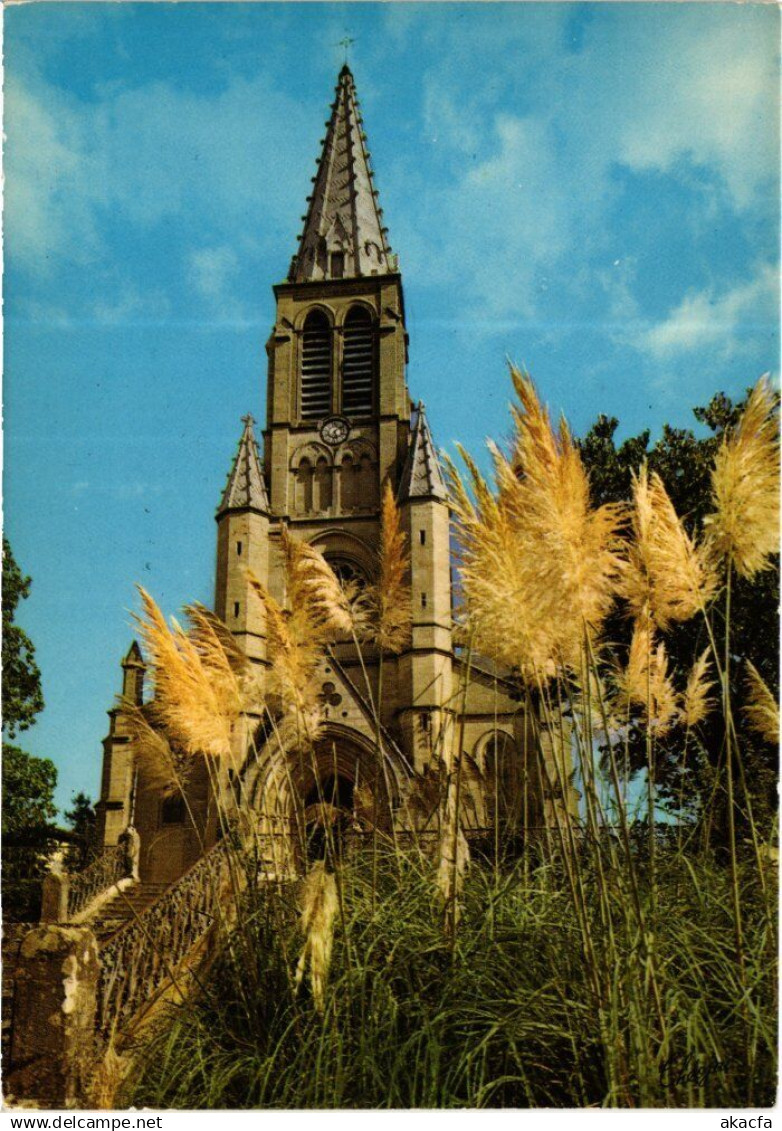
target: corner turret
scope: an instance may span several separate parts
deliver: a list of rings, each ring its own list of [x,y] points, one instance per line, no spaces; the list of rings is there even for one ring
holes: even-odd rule
[[[422,770],[435,752],[446,754],[445,745],[454,738],[449,729],[452,711],[452,604],[450,562],[450,520],[447,489],[423,406],[419,401],[398,492],[403,525],[408,535],[411,561],[412,613],[412,639],[410,649],[400,657],[399,670],[402,687],[401,701],[410,705],[401,714],[400,721],[417,769]]]
[[[122,662],[123,680],[122,695],[125,700],[136,706],[141,706],[143,702],[144,682],[146,667],[138,642],[134,640]]]
[[[247,575],[249,569],[264,585],[268,585],[269,563],[269,503],[257,444],[254,433],[252,415],[243,417],[244,427],[238,448],[216,516],[218,528],[215,611],[235,636],[239,645],[252,661],[266,663],[266,638],[262,605],[252,591]]]

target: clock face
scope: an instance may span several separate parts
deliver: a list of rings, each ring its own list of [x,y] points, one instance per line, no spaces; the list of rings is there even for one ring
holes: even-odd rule
[[[330,445],[335,446],[343,442],[348,437],[350,429],[349,423],[343,417],[332,417],[327,420],[321,425],[320,434],[323,440]]]

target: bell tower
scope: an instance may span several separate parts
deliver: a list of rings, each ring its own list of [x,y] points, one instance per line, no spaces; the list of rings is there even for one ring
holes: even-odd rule
[[[286,281],[275,286],[276,317],[268,342],[267,415],[261,463],[257,457],[251,422],[246,427],[218,516],[217,609],[252,658],[263,664],[266,644],[258,604],[248,593],[245,565],[249,563],[280,602],[285,598],[278,541],[282,524],[297,538],[315,544],[340,576],[368,582],[376,577],[382,488],[388,480],[398,500],[409,542],[414,611],[411,646],[400,657],[385,657],[382,719],[417,765],[426,762],[444,725],[444,705],[451,700],[452,668],[449,520],[446,492],[422,405],[413,411],[406,380],[408,346],[402,279],[383,224],[352,72],[346,64],[340,71],[296,251]],[[361,664],[351,642],[335,642],[334,655],[363,697],[366,677],[375,684],[379,660],[366,645]]]
[[[338,527],[351,538],[365,539],[378,518],[381,484],[388,475],[396,488],[409,437],[410,404],[405,377],[407,354],[403,290],[396,257],[390,251],[374,184],[353,77],[346,64],[340,73],[298,247],[286,282],[275,286],[276,321],[268,342],[267,426],[265,432],[265,472],[273,514],[290,522],[298,536],[312,539]]]

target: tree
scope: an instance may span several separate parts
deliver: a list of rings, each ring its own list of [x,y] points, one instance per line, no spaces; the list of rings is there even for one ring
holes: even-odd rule
[[[91,799],[84,792],[80,792],[73,797],[71,810],[65,810],[65,818],[78,839],[70,856],[70,869],[76,871],[84,867],[94,853],[96,832],[96,814]]]
[[[3,801],[2,814],[3,865],[2,878],[3,914],[7,921],[36,921],[40,913],[40,885],[47,868],[49,858],[56,844],[52,837],[53,830],[50,823],[57,813],[53,795],[57,779],[57,769],[50,760],[34,757],[14,745],[3,743],[2,780]]]
[[[57,811],[53,797],[57,779],[57,769],[50,760],[34,757],[13,744],[3,744],[2,784],[3,792],[2,825],[2,836],[17,839],[29,838],[33,842],[37,833],[48,832],[49,823],[55,816]]]
[[[632,498],[632,476],[646,459],[650,470],[658,472],[690,535],[702,536],[704,519],[711,510],[711,469],[724,432],[739,420],[745,401],[735,403],[720,392],[704,407],[693,409],[696,419],[710,428],[712,434],[699,439],[691,429],[675,429],[666,425],[659,440],[650,448],[648,430],[616,445],[617,418],[600,417],[579,444],[582,457],[589,472],[594,504]],[[744,701],[745,660],[752,661],[773,693],[778,695],[779,605],[779,570],[768,570],[751,581],[735,578],[731,607],[732,694],[734,704]],[[696,809],[709,798],[714,769],[720,760],[724,730],[721,713],[715,712],[700,727],[689,765],[683,767],[681,734],[659,740],[657,774],[661,792],[674,807]],[[741,711],[735,711],[745,771],[750,786],[755,816],[768,827],[776,805],[776,752],[756,737],[746,726]],[[664,639],[674,668],[681,684],[695,659],[709,644],[703,621],[699,619],[673,626]],[[617,655],[629,641],[631,626],[627,617],[617,611],[607,626],[608,638],[617,645]],[[640,731],[629,749],[636,766],[642,766],[646,756]],[[719,639],[722,631],[722,605],[718,602],[714,607],[715,630]]]
[[[56,766],[49,760],[35,757],[3,741],[2,784],[3,794],[2,817],[3,863],[2,884],[4,915],[9,920],[37,919],[40,907],[40,882],[46,870],[48,856],[53,848],[51,821],[57,812],[53,797],[57,779]],[[30,726],[43,706],[40,672],[36,663],[34,646],[27,635],[14,621],[18,604],[29,595],[31,579],[23,575],[14,557],[8,541],[3,539],[2,610],[3,631],[2,660],[3,732],[10,737]]]
[[[2,609],[3,640],[2,645],[2,666],[3,729],[11,737],[15,737],[17,730],[27,729],[44,706],[39,669],[35,661],[35,648],[27,635],[15,622],[16,609],[20,601],[28,597],[32,579],[23,575],[14,557],[8,541],[3,538]]]

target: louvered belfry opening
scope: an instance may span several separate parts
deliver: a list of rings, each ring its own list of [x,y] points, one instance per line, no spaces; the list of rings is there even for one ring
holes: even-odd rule
[[[374,340],[372,320],[368,311],[362,307],[353,307],[349,312],[345,321],[344,336],[342,382],[342,409],[345,414],[354,416],[371,414],[373,406],[374,364]]]
[[[306,419],[319,419],[329,415],[331,408],[331,361],[332,343],[331,330],[327,317],[320,311],[313,311],[307,316],[302,336],[301,369],[301,418]]]

